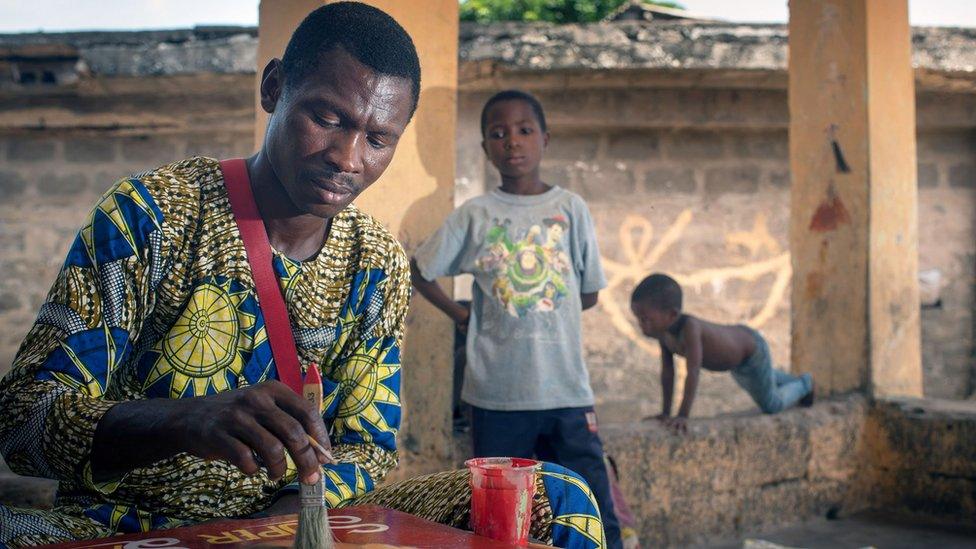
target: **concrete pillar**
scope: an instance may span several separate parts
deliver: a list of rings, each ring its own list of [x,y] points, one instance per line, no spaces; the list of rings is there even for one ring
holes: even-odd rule
[[[422,86],[419,107],[406,133],[402,136],[393,162],[384,175],[357,200],[357,205],[380,220],[398,236],[408,253],[437,228],[453,208],[457,77],[458,5],[457,0],[366,0],[371,4],[389,13],[408,31],[417,46],[422,68]],[[452,463],[451,409],[453,323],[418,296],[412,300],[403,352],[402,389],[404,424],[398,439],[401,455],[401,467],[392,476],[396,478],[447,469]],[[323,3],[319,0],[263,0],[260,5],[260,18],[257,79],[269,59],[281,56],[293,30],[308,13]],[[258,103],[255,133],[257,144],[263,139],[266,118]]]
[[[790,48],[789,93],[792,188],[790,242],[793,264],[792,371],[813,373],[821,394],[868,388],[875,396],[903,395],[922,396],[920,350],[915,121],[914,87],[907,0],[791,0],[789,31]]]

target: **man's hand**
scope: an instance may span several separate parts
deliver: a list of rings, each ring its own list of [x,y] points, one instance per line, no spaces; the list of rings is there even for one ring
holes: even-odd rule
[[[319,478],[321,464],[332,461],[331,453],[318,452],[309,443],[309,435],[330,452],[329,434],[317,409],[281,382],[269,381],[257,385],[209,396],[184,399],[150,399],[123,401],[113,406],[98,423],[92,445],[92,477],[99,482],[115,479],[134,469],[183,452],[207,459],[228,461],[248,474],[257,473],[261,461],[272,479],[280,478],[286,470],[285,451],[291,455],[303,483],[315,483]]]
[[[672,433],[680,435],[687,433],[687,418],[682,416],[674,416],[676,417],[665,418],[663,421],[664,426],[668,428]]]
[[[289,387],[278,381],[268,381],[254,386],[200,398],[188,399],[176,436],[176,445],[184,451],[206,459],[220,459],[230,462],[247,474],[255,474],[261,465],[267,468],[269,477],[273,480],[280,478],[286,471],[285,451],[290,454],[303,484],[312,484],[318,481],[322,464],[331,461],[331,455],[324,455],[313,448],[308,439],[309,434],[326,449],[331,450],[328,433],[320,414],[313,405],[292,391]]]

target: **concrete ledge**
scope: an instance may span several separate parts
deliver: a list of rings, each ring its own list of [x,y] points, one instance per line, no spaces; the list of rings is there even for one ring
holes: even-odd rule
[[[811,517],[865,509],[867,500],[853,481],[859,468],[865,422],[869,407],[867,400],[859,395],[819,403],[813,408],[792,410],[774,416],[746,415],[692,421],[687,436],[677,437],[655,423],[608,425],[600,430],[607,450],[617,460],[623,490],[640,523],[641,543],[651,547],[695,545],[804,520]]]
[[[976,524],[976,401],[953,401],[922,399],[891,399],[875,403],[870,419],[880,427],[872,459],[877,470],[875,475],[884,491],[884,499],[881,503],[886,509],[971,525]]]
[[[832,518],[870,509],[963,526],[976,526],[976,402],[904,399],[871,402],[858,394],[821,402],[809,409],[795,409],[775,416],[747,415],[694,421],[687,436],[677,437],[654,423],[604,426],[601,433],[607,450],[616,458],[621,476],[621,486],[639,521],[642,542],[654,547],[698,545],[776,529],[815,518]]]

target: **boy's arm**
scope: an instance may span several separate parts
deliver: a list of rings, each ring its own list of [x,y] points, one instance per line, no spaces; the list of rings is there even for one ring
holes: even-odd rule
[[[661,380],[663,401],[662,412],[658,418],[665,418],[670,417],[672,408],[674,380],[674,361],[673,354],[662,342],[660,345],[662,360]]]
[[[428,281],[422,275],[415,259],[411,259],[410,266],[412,283],[424,297],[439,309],[450,317],[459,326],[462,331],[466,329],[470,315],[469,308],[456,302],[447,295],[435,281]]]
[[[597,304],[599,292],[595,291],[590,293],[581,293],[581,307],[584,311],[593,307]]]
[[[686,351],[686,377],[684,385],[684,395],[677,416],[681,418],[688,418],[693,404],[697,388],[702,360],[702,345],[701,326],[693,320],[687,322],[682,334],[682,337]]]

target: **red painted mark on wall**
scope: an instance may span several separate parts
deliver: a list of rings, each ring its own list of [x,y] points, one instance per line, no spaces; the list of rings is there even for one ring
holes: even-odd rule
[[[849,224],[851,221],[850,215],[845,206],[836,193],[832,185],[828,189],[827,198],[819,205],[810,222],[809,229],[818,232],[824,232],[836,230],[842,224]]]

